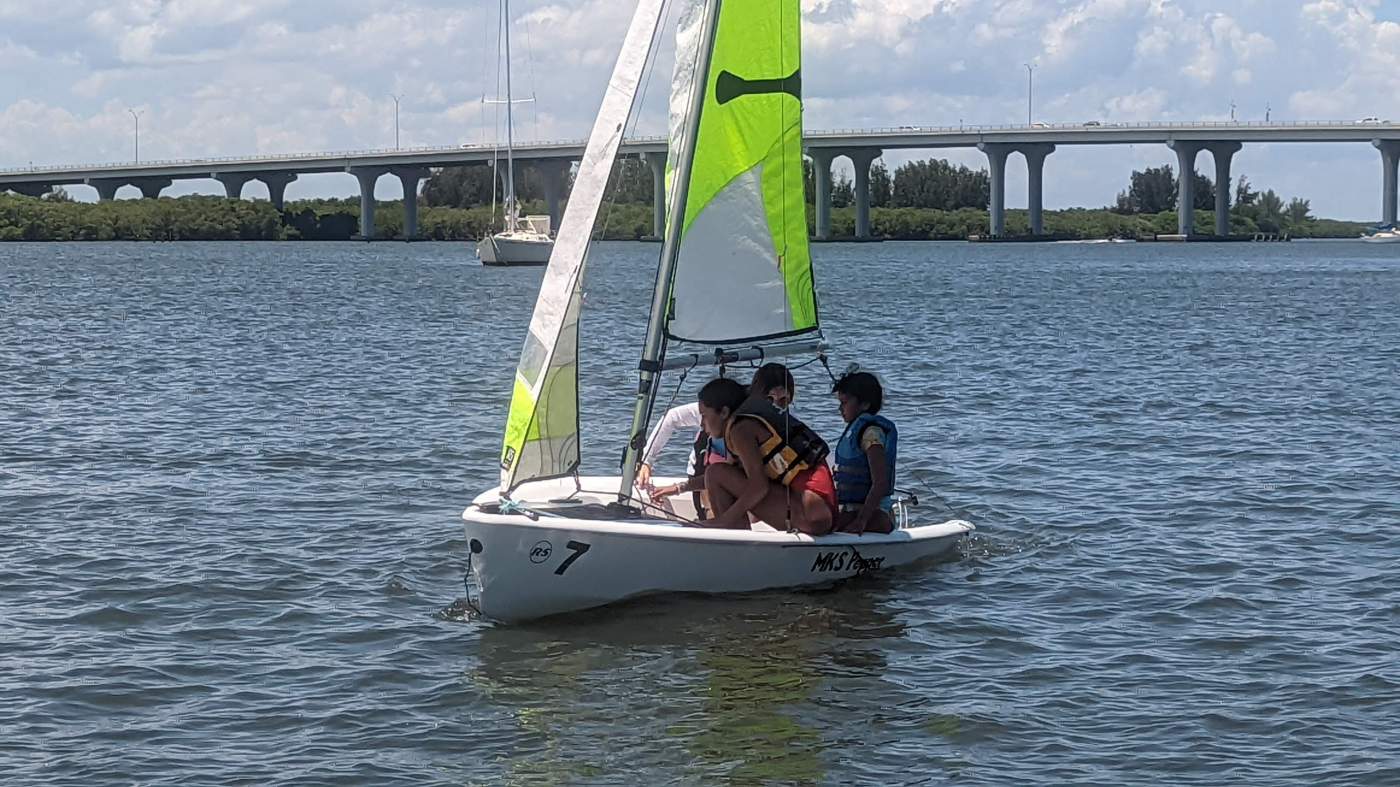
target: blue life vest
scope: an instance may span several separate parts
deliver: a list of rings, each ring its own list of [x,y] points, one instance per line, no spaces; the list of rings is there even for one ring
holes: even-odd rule
[[[897,431],[893,422],[882,416],[863,412],[848,425],[836,447],[834,480],[839,504],[843,506],[858,506],[863,504],[872,486],[871,471],[868,459],[861,447],[861,437],[867,427],[881,428],[885,435],[884,445],[889,474],[889,489],[893,491],[896,476],[897,450]],[[892,508],[892,495],[886,495],[880,502],[881,508],[887,511]]]
[[[728,455],[723,438],[713,438],[702,428],[697,434],[693,447],[696,462],[695,471],[696,475],[703,475],[705,467],[716,459],[725,459]]]

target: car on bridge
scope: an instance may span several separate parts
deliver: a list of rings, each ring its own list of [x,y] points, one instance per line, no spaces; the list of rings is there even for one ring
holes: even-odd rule
[[[1357,121],[1357,123],[1364,124],[1378,124],[1386,122],[1375,116],[1368,116]]]

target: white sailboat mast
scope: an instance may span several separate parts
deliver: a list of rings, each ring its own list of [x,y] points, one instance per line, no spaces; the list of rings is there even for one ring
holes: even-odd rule
[[[707,16],[702,23],[696,66],[682,143],[670,193],[670,206],[646,336],[639,366],[640,377],[633,422],[623,464],[619,504],[630,499],[647,427],[656,396],[658,382],[665,351],[665,321],[679,252],[681,231],[686,212],[687,197],[702,110],[705,102],[715,39],[719,21],[721,0],[705,0]]]
[[[505,102],[507,114],[507,163],[505,205],[507,220],[506,231],[512,231],[516,228],[517,216],[513,159],[513,101],[511,83],[511,64],[510,33],[511,21],[509,0],[502,0],[502,8],[504,32],[505,76]]]

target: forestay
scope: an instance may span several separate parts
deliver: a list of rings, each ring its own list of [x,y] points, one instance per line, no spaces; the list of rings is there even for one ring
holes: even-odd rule
[[[580,461],[578,435],[578,321],[583,271],[593,226],[661,16],[663,0],[639,0],[583,155],[538,296],[516,373],[501,462],[501,491],[504,496],[526,481],[561,477],[575,473]]]
[[[776,0],[761,2],[724,2],[720,7],[685,201],[677,265],[665,327],[668,338],[699,343],[721,343],[791,336],[814,330],[819,327],[808,243],[803,179],[799,0]],[[678,26],[676,63],[670,107],[671,169],[682,141],[701,46],[704,3],[696,2],[685,13]]]

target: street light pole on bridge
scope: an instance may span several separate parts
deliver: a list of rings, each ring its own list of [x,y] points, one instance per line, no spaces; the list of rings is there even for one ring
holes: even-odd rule
[[[129,108],[128,111],[133,117],[135,125],[134,138],[134,163],[139,164],[139,117],[144,112]]]
[[[389,94],[394,102],[394,126],[395,144],[394,146],[397,151],[400,147],[399,126],[399,117],[400,103],[402,95]]]
[[[1027,114],[1027,126],[1033,125],[1033,71],[1034,67],[1031,63],[1023,64],[1027,71],[1028,77]]]

